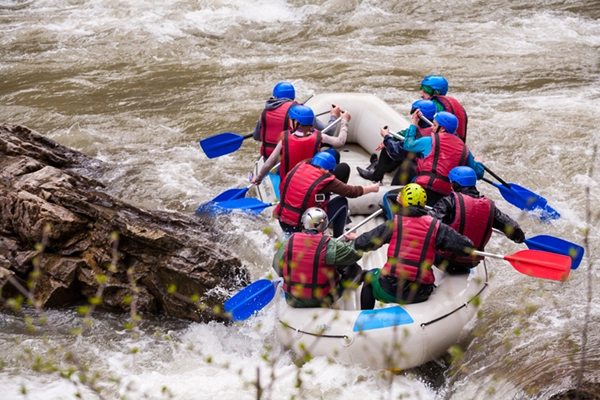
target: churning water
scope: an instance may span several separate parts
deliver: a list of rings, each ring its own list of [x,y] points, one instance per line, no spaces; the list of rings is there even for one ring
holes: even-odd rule
[[[407,116],[423,76],[437,72],[450,80],[450,94],[461,100],[469,115],[469,146],[497,175],[542,194],[563,218],[545,224],[507,204],[492,186],[478,186],[521,224],[529,236],[549,234],[582,244],[585,230],[590,227],[587,257],[567,282],[559,283],[525,277],[505,263],[494,263],[490,294],[462,339],[461,370],[433,364],[406,374],[388,375],[355,366],[343,366],[317,358],[299,367],[273,339],[274,319],[268,311],[241,326],[192,323],[147,317],[134,335],[122,327],[128,316],[96,313],[93,327],[75,338],[68,331],[83,324],[75,310],[51,311],[48,316],[52,331],[42,327],[30,334],[22,317],[0,313],[0,399],[72,399],[78,391],[85,398],[96,398],[88,388],[42,368],[34,368],[36,354],[64,367],[64,352],[72,351],[97,379],[103,398],[257,399],[255,383],[259,375],[265,398],[458,399],[549,399],[578,387],[596,395],[600,392],[600,313],[598,298],[598,219],[588,221],[588,211],[599,215],[598,160],[593,158],[593,148],[599,144],[600,86],[600,3],[596,0],[444,0],[327,0],[0,0],[0,122],[21,123],[63,144],[109,163],[112,171],[103,178],[111,194],[142,207],[187,213],[228,188],[246,186],[250,169],[258,153],[258,144],[247,141],[238,152],[209,161],[198,146],[198,140],[226,131],[250,133],[274,84],[283,79],[294,83],[300,101],[315,92],[373,92]],[[263,232],[269,217],[235,217],[215,221],[224,231],[223,244],[236,251],[258,278],[268,271],[274,240]],[[496,237],[487,250],[508,255],[522,247]]]

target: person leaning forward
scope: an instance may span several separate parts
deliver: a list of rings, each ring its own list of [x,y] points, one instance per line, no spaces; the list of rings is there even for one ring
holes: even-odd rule
[[[347,197],[352,198],[360,197],[365,194],[378,192],[379,184],[373,184],[369,186],[354,186],[346,184],[330,171],[347,164],[343,163],[336,166],[335,158],[328,152],[323,151],[316,154],[312,160],[302,161],[287,174],[280,187],[280,201],[273,211],[273,217],[279,220],[282,230],[287,233],[299,232],[301,228],[301,214],[309,208],[317,206],[325,210],[333,226],[333,233],[335,237],[341,236],[344,232],[348,211],[348,202]],[[337,194],[338,196],[330,200],[330,194]]]
[[[428,215],[424,207],[426,203],[426,193],[420,185],[412,183],[405,186],[399,194],[397,200],[401,206],[394,218],[359,236],[354,233],[344,235],[348,239],[354,239],[354,246],[356,250],[370,251],[375,250],[388,243],[387,261],[382,268],[369,271],[366,275],[361,293],[361,309],[374,309],[375,299],[387,303],[405,304],[422,302],[428,299],[435,289],[435,277],[432,270],[436,251],[441,250],[451,252],[461,256],[470,256],[474,243],[468,238],[459,234],[451,228]]]
[[[294,233],[281,243],[273,260],[273,267],[283,279],[283,288],[287,302],[290,306],[299,308],[310,307],[325,307],[330,306],[342,296],[344,290],[350,286],[357,287],[359,277],[361,277],[362,269],[356,262],[362,257],[349,242],[343,242],[324,234],[328,224],[328,217],[324,210],[314,207],[305,211],[301,218],[303,231]]]

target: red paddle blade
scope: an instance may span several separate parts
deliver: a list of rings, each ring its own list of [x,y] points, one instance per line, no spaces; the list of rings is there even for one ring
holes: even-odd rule
[[[568,278],[571,268],[572,259],[568,256],[536,250],[523,250],[511,255],[504,256],[505,260],[509,261],[516,270],[526,275],[545,279],[563,281]]]

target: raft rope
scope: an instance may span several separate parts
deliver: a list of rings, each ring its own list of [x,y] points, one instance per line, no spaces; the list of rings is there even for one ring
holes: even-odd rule
[[[420,324],[422,328],[439,321],[449,316],[466,307],[486,289],[489,285],[488,280],[489,280],[486,260],[484,258],[483,263],[485,274],[485,281],[484,285],[479,292],[466,302],[459,307],[448,313],[435,319]],[[288,324],[280,320],[279,321],[282,325],[297,332],[308,335],[312,336],[328,338],[344,339],[349,337],[346,335],[328,335],[317,333],[313,333],[294,328]]]

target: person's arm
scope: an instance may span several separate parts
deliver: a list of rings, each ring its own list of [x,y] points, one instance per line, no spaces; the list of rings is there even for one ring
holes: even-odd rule
[[[429,215],[441,221],[446,224],[449,224],[453,222],[455,217],[455,205],[454,196],[451,194],[440,199],[428,212]]]
[[[450,227],[442,223],[439,223],[438,233],[437,233],[435,242],[436,250],[446,251],[451,252],[459,256],[466,257],[471,255],[471,251],[475,248],[473,242],[467,237],[460,234]]]
[[[252,134],[253,134],[253,139],[257,141],[261,141],[260,133],[261,129],[261,117],[259,117],[259,118]]]
[[[356,198],[368,193],[373,193],[378,192],[379,188],[379,184],[376,183],[368,186],[358,186],[348,185],[336,178],[322,188],[321,193],[331,193],[336,194],[350,198]]]
[[[341,123],[340,131],[338,136],[329,136],[326,134],[322,136],[322,143],[329,145],[335,148],[339,148],[345,145],[347,138],[348,130],[348,126],[351,116],[349,112],[344,112],[341,117],[340,125]],[[331,127],[331,131],[335,131],[335,127]]]
[[[419,155],[426,156],[431,152],[432,145],[432,141],[431,137],[423,137],[416,140],[416,133],[417,131],[415,126],[415,130],[409,129],[403,143],[403,148],[408,151],[415,153]]]
[[[467,166],[471,167],[475,172],[477,176],[478,181],[479,180],[483,178],[485,173],[484,164],[475,160],[474,157],[470,151],[469,150],[467,161]]]
[[[327,242],[326,256],[325,260],[326,264],[340,266],[352,265],[361,259],[362,255],[357,252],[352,242],[342,242],[333,237]]]
[[[278,244],[278,247],[273,259],[272,266],[279,276],[282,276],[282,271],[284,260],[284,254],[287,242],[287,238]]]
[[[516,221],[515,221],[510,217],[502,212],[496,207],[494,216],[493,227],[503,232],[508,238],[512,240],[516,243],[523,243],[526,237],[524,232]]]
[[[313,125],[318,131],[323,131],[323,129],[334,122],[338,118],[339,118],[341,114],[341,110],[339,106],[332,105],[330,111],[330,115],[329,123],[325,124],[315,117]],[[334,136],[336,130],[333,126],[332,128],[325,132],[325,135]]]
[[[279,141],[277,145],[267,160],[266,160],[258,174],[252,179],[252,183],[257,185],[261,183],[264,178],[275,165],[280,161],[280,157],[282,149],[281,141]]]
[[[369,231],[365,232],[354,239],[354,248],[359,251],[370,251],[378,249],[385,244],[389,243],[394,229],[394,220],[388,220]]]

